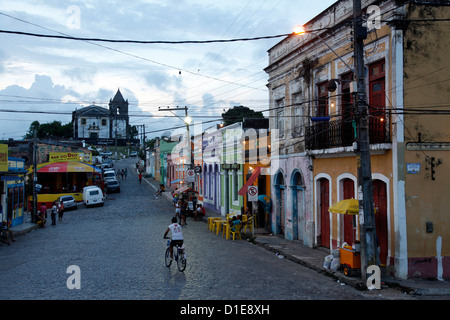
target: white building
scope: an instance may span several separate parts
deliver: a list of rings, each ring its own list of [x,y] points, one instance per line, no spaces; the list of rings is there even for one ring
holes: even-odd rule
[[[93,104],[87,107],[73,111],[73,117],[72,115],[74,135],[74,139],[79,140],[85,140],[89,143],[98,144],[111,144],[115,143],[116,136],[119,145],[123,144],[130,139],[128,127],[129,127],[128,105],[128,101],[124,99],[119,89],[114,97],[114,98],[109,101],[109,109],[104,108]]]

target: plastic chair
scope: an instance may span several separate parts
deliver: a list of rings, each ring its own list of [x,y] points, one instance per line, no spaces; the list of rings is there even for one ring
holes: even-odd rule
[[[250,231],[253,231],[253,217],[249,217],[246,221],[244,225],[244,233],[248,232],[247,231],[247,227]]]
[[[237,236],[240,240],[241,238],[241,231],[242,225],[238,224],[240,225],[235,225],[234,228],[235,230],[233,231],[231,227],[230,230],[230,236],[232,233],[233,237],[233,240],[235,240],[235,236]]]
[[[209,229],[207,230],[214,231],[215,224],[214,221],[218,219],[222,219],[219,217],[208,217],[207,228]]]

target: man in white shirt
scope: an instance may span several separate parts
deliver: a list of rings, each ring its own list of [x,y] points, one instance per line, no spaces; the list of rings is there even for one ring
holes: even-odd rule
[[[170,230],[172,236],[172,240],[171,241],[169,247],[171,259],[173,259],[173,246],[177,245],[181,246],[183,243],[183,237],[181,229],[181,227],[177,222],[177,218],[173,216],[172,220],[172,224],[168,226],[168,227],[164,235],[165,239]]]

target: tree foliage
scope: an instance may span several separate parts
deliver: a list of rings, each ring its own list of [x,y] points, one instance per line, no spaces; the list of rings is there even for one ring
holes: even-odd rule
[[[28,131],[24,137],[26,139],[32,139],[34,134],[34,130],[37,129],[37,138],[41,139],[47,137],[51,136],[65,138],[71,138],[73,135],[73,128],[72,121],[64,125],[61,124],[61,121],[55,121],[48,123],[41,124],[37,121],[33,121],[30,126]]]
[[[222,113],[222,118],[224,122],[225,127],[234,123],[243,121],[243,118],[264,118],[263,113],[261,112],[257,112],[247,107],[243,106],[235,106],[231,109],[230,109],[224,113]]]

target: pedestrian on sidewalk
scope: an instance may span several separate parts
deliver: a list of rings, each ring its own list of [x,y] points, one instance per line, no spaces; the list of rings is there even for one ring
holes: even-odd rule
[[[142,174],[143,173],[139,172],[139,182],[141,185],[142,178]]]
[[[13,234],[12,230],[9,229],[11,223],[4,220],[1,224],[0,227],[1,232],[5,233],[5,238],[3,239],[2,237],[2,241],[9,246],[10,244],[11,246],[11,242],[15,242],[14,237],[13,239]],[[8,235],[10,239],[8,242]]]
[[[56,225],[56,215],[58,210],[55,200],[53,203],[51,214],[51,218],[52,222],[51,225]]]
[[[181,225],[181,200],[179,200],[175,205],[175,214],[176,212],[175,216],[180,222]]]
[[[58,221],[62,222],[64,211],[65,208],[63,202],[60,202],[58,210],[58,217],[59,217]]]

